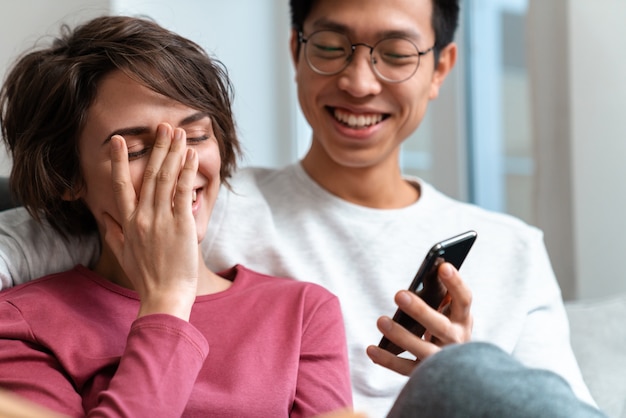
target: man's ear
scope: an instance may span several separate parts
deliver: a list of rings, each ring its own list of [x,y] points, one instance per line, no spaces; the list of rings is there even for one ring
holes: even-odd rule
[[[294,29],[291,30],[290,45],[290,49],[291,53],[292,61],[295,67],[297,65],[299,58],[299,51],[301,46],[299,42],[298,32]]]
[[[444,81],[456,63],[458,50],[456,43],[451,43],[441,50],[431,81],[431,88],[429,97],[431,100],[437,98],[439,93],[439,90]]]

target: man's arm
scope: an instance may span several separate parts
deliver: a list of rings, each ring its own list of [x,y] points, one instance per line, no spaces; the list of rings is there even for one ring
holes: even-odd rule
[[[572,349],[569,336],[569,324],[561,294],[556,278],[553,272],[547,251],[543,242],[543,234],[537,234],[528,251],[528,277],[533,280],[527,295],[529,310],[525,318],[524,326],[512,354],[518,360],[530,367],[550,370],[562,376],[567,380],[575,394],[583,401],[596,405],[584,381]]]
[[[100,245],[96,234],[83,237],[71,237],[65,238],[46,223],[41,224],[35,221],[23,207],[0,212],[0,290],[49,274],[67,270],[78,264],[89,266],[98,255]]]

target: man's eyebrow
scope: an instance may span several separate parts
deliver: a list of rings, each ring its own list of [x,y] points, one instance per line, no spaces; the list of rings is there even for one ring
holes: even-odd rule
[[[405,38],[418,40],[423,37],[416,31],[412,30],[406,31],[408,30],[390,30],[379,33],[379,38]]]
[[[321,18],[313,22],[313,31],[330,30],[346,34],[350,36],[352,31],[348,25],[339,23],[326,18]],[[391,29],[389,30],[384,30],[379,32],[375,35],[377,39],[392,38],[407,38],[417,40],[423,37],[419,32],[413,29]]]
[[[133,127],[123,128],[116,130],[108,135],[103,142],[103,145],[106,145],[111,139],[115,135],[119,135],[123,137],[128,136],[137,136],[145,134],[150,132],[150,128],[146,126],[139,126]],[[184,118],[178,122],[178,126],[183,126],[188,125],[208,117],[208,114],[205,112],[198,112]]]
[[[313,22],[314,31],[325,30],[329,30],[346,33],[350,30],[347,25],[342,24],[329,20],[325,18],[321,18]]]

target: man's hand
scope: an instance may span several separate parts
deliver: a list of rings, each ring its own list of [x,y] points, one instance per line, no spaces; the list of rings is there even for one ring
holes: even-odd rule
[[[450,305],[440,312],[430,307],[414,293],[403,289],[395,295],[395,302],[402,311],[423,325],[427,330],[423,339],[413,334],[387,316],[380,317],[377,323],[378,329],[391,341],[415,356],[415,360],[408,359],[396,356],[389,352],[376,346],[369,346],[366,353],[375,363],[404,375],[409,375],[420,361],[437,352],[445,345],[466,342],[470,340],[472,331],[473,319],[471,312],[472,295],[470,290],[464,282],[455,268],[450,263],[444,263],[439,266],[438,277],[447,289],[451,299]]]

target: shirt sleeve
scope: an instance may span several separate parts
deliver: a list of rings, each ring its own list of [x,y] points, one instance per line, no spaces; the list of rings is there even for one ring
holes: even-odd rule
[[[200,332],[187,322],[171,316],[162,314],[149,315],[138,319],[133,323],[118,367],[107,388],[98,394],[95,406],[90,410],[83,410],[84,401],[74,388],[71,379],[51,351],[40,346],[17,309],[9,303],[1,303],[0,315],[3,319],[0,324],[0,386],[18,395],[56,411],[76,417],[90,416],[107,417],[136,416],[163,416],[180,417],[187,403],[198,374],[208,353],[208,344]]]
[[[308,417],[352,406],[352,398],[345,332],[343,320],[338,299],[334,296],[315,308],[308,318],[308,322],[305,326],[302,341],[295,399],[290,417]]]
[[[46,222],[39,223],[33,219],[23,207],[20,207],[0,212],[0,289],[4,289],[45,275],[68,270],[78,264],[89,265],[99,254],[99,241],[95,233],[82,237],[72,236],[64,237],[55,230]]]
[[[528,290],[529,307],[520,337],[512,354],[529,367],[552,370],[566,379],[578,397],[582,400],[594,406],[596,405],[584,381],[570,343],[569,332],[569,325],[561,293],[548,256],[541,234],[537,234],[534,245],[529,248],[528,255],[528,277],[532,278],[535,283]]]

